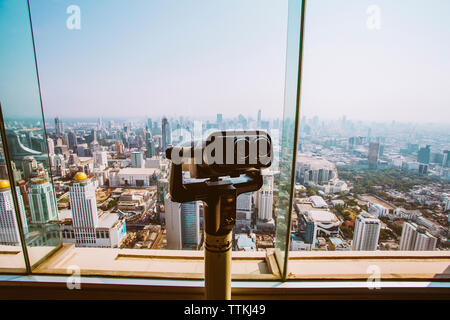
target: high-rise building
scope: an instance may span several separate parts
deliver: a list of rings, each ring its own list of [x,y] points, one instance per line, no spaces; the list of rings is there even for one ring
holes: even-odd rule
[[[74,243],[78,247],[101,247],[114,248],[119,247],[121,242],[126,235],[126,221],[117,214],[108,212],[102,212],[97,210],[96,195],[96,188],[91,179],[86,176],[82,171],[75,175],[74,180],[69,188],[69,196],[72,213],[72,222],[61,224],[61,234],[64,243]]]
[[[74,131],[69,131],[67,135],[68,140],[68,144],[69,148],[73,148],[77,146],[77,137]]]
[[[94,128],[93,130],[92,128],[91,133],[89,140],[90,143],[94,143],[98,142],[97,139],[97,132]]]
[[[55,120],[55,128],[56,136],[58,137],[62,137],[64,131],[63,126],[63,124],[60,117],[56,117]]]
[[[93,153],[93,158],[94,166],[95,168],[99,168],[102,170],[104,170],[108,165],[107,152],[105,151],[97,151]]]
[[[261,220],[265,221],[270,220],[272,219],[273,203],[273,189],[270,185],[264,184],[261,188],[257,193],[257,198],[258,218]]]
[[[98,119],[97,123],[97,127],[100,131],[103,127],[103,122],[101,117],[99,118]]]
[[[430,251],[435,250],[437,243],[437,239],[433,236],[423,227],[419,226],[415,223],[411,222],[405,222],[403,225],[402,234],[401,236],[399,250],[406,251]]]
[[[98,216],[95,187],[93,183],[84,172],[78,172],[74,177],[74,179],[69,188],[69,196],[72,213],[72,220],[75,239],[76,246],[92,246],[96,244],[96,228],[98,225]]]
[[[115,143],[115,149],[118,154],[123,154],[124,152],[124,147],[123,143],[119,140],[118,139]]]
[[[450,150],[446,150],[442,153],[444,154],[443,156],[442,167],[449,168],[450,166]]]
[[[7,245],[20,245],[20,237],[19,232],[11,190],[10,184],[8,180],[0,180],[0,244]],[[16,192],[18,200],[20,214],[21,220],[25,235],[29,234],[28,233],[28,225],[27,225],[25,209],[22,196],[18,187],[16,187]]]
[[[146,139],[146,158],[151,158],[156,155],[155,144],[153,140],[153,137],[150,130],[147,130],[145,135]]]
[[[132,152],[131,155],[131,167],[136,168],[144,168],[145,164],[143,154],[142,152]]]
[[[54,140],[52,138],[48,137],[47,139],[47,143],[48,151],[50,157],[54,155],[55,153],[55,149]]]
[[[239,210],[251,211],[252,209],[252,194],[251,192],[247,192],[239,195],[236,200],[236,209]]]
[[[362,212],[357,218],[355,224],[352,249],[356,251],[376,251],[378,242],[380,232],[381,224],[380,220],[374,216],[371,215],[366,212]]]
[[[380,151],[380,144],[377,142],[370,142],[369,147],[368,158],[369,168],[372,169],[377,169],[378,164],[378,160]]]
[[[166,236],[167,238],[167,248],[179,250],[186,248],[197,249],[201,243],[200,225],[199,202],[193,201],[195,202],[181,203],[173,202],[169,195],[167,194],[164,202],[165,206]]]
[[[166,152],[164,151],[172,144],[171,131],[171,127],[169,122],[167,118],[163,116],[162,121],[162,152]]]
[[[420,163],[418,165],[418,173],[421,175],[426,175],[428,172],[428,164],[424,164]]]
[[[419,149],[418,154],[417,161],[420,163],[425,164],[429,164],[430,162],[431,156],[431,152],[430,145],[426,145],[428,146]]]
[[[38,168],[38,164],[34,157],[32,156],[25,156],[22,160],[22,170],[24,175],[24,179],[26,180],[30,179],[33,174],[37,169]]]
[[[151,131],[153,127],[152,119],[150,118],[148,118],[147,121],[147,130]]]
[[[111,131],[113,127],[114,123],[114,121],[113,120],[109,120],[108,123],[108,130]]]
[[[49,221],[58,221],[58,214],[55,196],[52,184],[48,180],[44,178],[34,178],[30,180],[28,187],[28,195],[27,193],[31,214],[31,218],[33,223],[45,223]]]

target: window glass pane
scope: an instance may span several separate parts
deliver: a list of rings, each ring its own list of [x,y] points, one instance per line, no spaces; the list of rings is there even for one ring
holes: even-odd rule
[[[294,161],[296,153],[297,130],[299,109],[298,102],[299,87],[300,55],[301,21],[302,17],[302,1],[289,1],[289,13],[287,39],[286,66],[285,92],[284,95],[284,115],[282,127],[282,140],[280,146],[280,175],[276,182],[277,189],[276,196],[278,203],[276,207],[277,226],[276,233],[276,255],[279,265],[282,269],[284,275],[286,272],[287,254],[289,242],[291,210],[293,185]]]
[[[449,185],[450,115],[450,92],[447,88],[450,78],[450,29],[450,3],[445,1],[368,1],[341,1],[315,0],[309,2],[306,10],[301,118],[296,176],[296,199],[293,210],[291,251],[325,250],[332,251],[411,251],[448,250]]]
[[[2,71],[0,75],[1,87],[0,95],[7,147],[12,164],[15,187],[18,192],[18,205],[23,209],[24,231],[31,267],[50,254],[52,250],[59,246],[61,242],[57,214],[56,201],[51,179],[47,146],[35,61],[32,36],[28,10],[27,1],[1,1],[1,18],[0,39],[1,57],[0,62]]]
[[[169,161],[163,158],[166,147],[205,138],[214,131],[229,129],[241,130],[262,129],[270,134],[274,143],[275,158],[272,167],[264,172],[266,186],[264,190],[241,195],[237,204],[234,251],[259,251],[275,247],[275,238],[279,236],[278,249],[285,251],[286,227],[275,232],[276,222],[277,190],[280,178],[289,174],[292,164],[292,151],[296,112],[297,69],[286,76],[286,49],[288,10],[293,10],[289,63],[298,65],[298,45],[294,28],[299,28],[300,1],[275,0],[231,1],[135,1],[131,7],[127,1],[30,1],[40,75],[44,112],[47,119],[47,133],[50,139],[49,148],[60,218],[67,233],[74,231],[74,238],[63,238],[63,243],[74,243],[78,247],[93,247],[192,250],[203,250],[203,203],[175,203],[168,198]],[[285,137],[284,150],[291,155],[286,157],[284,172],[280,173],[279,155],[282,149],[281,136]],[[291,85],[286,95],[284,84],[287,78]],[[109,229],[96,236],[98,228]],[[279,214],[286,220],[287,215],[284,211]],[[290,184],[284,187],[289,193]]]

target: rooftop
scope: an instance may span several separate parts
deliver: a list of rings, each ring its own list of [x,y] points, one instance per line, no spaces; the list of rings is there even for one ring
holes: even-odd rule
[[[311,201],[314,208],[325,208],[329,206],[327,204],[322,197],[318,196],[312,196],[308,198],[311,200]]]
[[[160,171],[158,170],[160,169],[152,168],[122,168],[118,173],[118,174],[123,175],[152,175]]]
[[[108,229],[114,227],[114,226],[117,222],[119,219],[119,215],[114,213],[108,213],[104,212],[100,214],[99,213],[98,227],[101,228],[106,228]]]
[[[338,220],[335,214],[329,211],[323,210],[310,210],[312,211],[307,211],[308,216],[314,221],[316,222],[329,223],[334,223],[338,222]]]

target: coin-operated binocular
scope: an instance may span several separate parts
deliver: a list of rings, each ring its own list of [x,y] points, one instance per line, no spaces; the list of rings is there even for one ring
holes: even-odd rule
[[[172,161],[170,176],[169,192],[173,201],[181,203],[195,201],[204,201],[205,252],[205,290],[207,299],[227,300],[231,298],[231,266],[232,232],[236,219],[236,199],[239,194],[256,191],[262,187],[263,183],[261,170],[271,166],[273,158],[273,150],[270,136],[265,131],[219,131],[211,134],[205,141],[193,142],[188,146],[175,146],[166,150],[166,157]],[[188,171],[188,175],[182,173]]]

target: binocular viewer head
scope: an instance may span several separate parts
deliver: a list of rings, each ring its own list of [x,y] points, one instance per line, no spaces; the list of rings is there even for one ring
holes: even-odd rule
[[[257,130],[249,131],[218,131],[213,133],[204,141],[193,142],[188,146],[177,146],[166,149],[166,158],[170,159],[174,165],[189,165],[190,177],[196,179],[203,179],[208,178],[213,179],[224,176],[237,177],[251,170],[267,168],[271,166],[273,159],[273,150],[271,138],[266,132]]]

